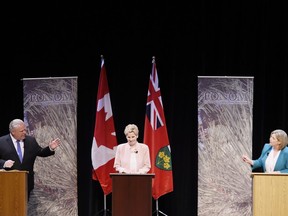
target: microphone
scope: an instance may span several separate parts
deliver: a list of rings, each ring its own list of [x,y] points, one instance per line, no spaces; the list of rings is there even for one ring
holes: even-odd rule
[[[267,156],[269,156],[269,153],[271,152],[267,152]]]
[[[138,152],[138,150],[136,150],[133,152],[137,154]]]

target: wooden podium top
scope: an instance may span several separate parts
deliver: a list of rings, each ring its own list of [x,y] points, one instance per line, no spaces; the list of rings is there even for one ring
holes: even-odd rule
[[[140,174],[134,174],[120,173],[110,173],[111,178],[113,176],[150,176],[155,177],[155,174],[154,173]]]
[[[254,172],[255,173],[251,173],[251,177],[256,176],[254,175],[260,176],[258,175],[263,176],[288,176],[288,173],[268,173]]]
[[[8,173],[6,174],[11,173],[20,173],[18,174],[23,173],[27,173],[27,174],[30,172],[23,170],[11,170],[7,171],[4,169],[0,169],[0,174],[3,173],[3,174],[6,173],[4,174]]]

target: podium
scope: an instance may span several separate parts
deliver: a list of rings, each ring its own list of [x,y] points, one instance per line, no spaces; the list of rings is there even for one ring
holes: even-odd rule
[[[152,178],[154,178],[155,174],[129,174],[115,173],[111,173],[110,176],[112,179],[112,216],[152,216]]]
[[[26,216],[27,214],[28,195],[27,188],[27,178],[28,172],[26,171],[4,171],[0,170],[0,215],[6,216],[10,215],[17,216]]]
[[[252,173],[253,183],[253,216],[269,216],[267,215],[287,216],[288,212],[288,174],[284,174],[280,173],[279,174],[265,173]]]

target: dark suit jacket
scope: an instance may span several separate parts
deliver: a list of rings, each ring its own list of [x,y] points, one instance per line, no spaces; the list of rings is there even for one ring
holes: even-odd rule
[[[29,195],[32,189],[33,191],[34,185],[34,171],[33,169],[35,161],[37,156],[43,157],[47,157],[51,155],[54,155],[56,153],[54,151],[50,151],[49,147],[42,148],[37,142],[35,138],[27,135],[24,141],[24,151],[23,160],[21,164],[20,161],[12,140],[9,134],[1,137],[0,138],[0,169],[3,169],[3,166],[6,160],[11,160],[15,161],[14,165],[10,168],[5,168],[5,170],[24,170],[29,172],[28,175],[28,193]]]

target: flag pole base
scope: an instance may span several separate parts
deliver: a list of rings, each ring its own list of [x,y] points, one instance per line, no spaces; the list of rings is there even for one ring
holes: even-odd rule
[[[104,193],[104,209],[100,210],[97,214],[96,212],[96,216],[111,216],[112,214],[109,209],[106,208],[106,196]]]
[[[112,215],[110,211],[111,210],[105,209],[102,210],[97,213],[96,212],[96,216],[111,216]]]
[[[158,216],[159,216],[159,214],[166,216],[168,216],[168,215],[159,210],[158,202],[158,198],[156,201],[156,210],[151,214]]]
[[[155,210],[153,213],[153,215],[159,216],[160,214],[165,216],[169,216],[168,215],[159,210]]]

